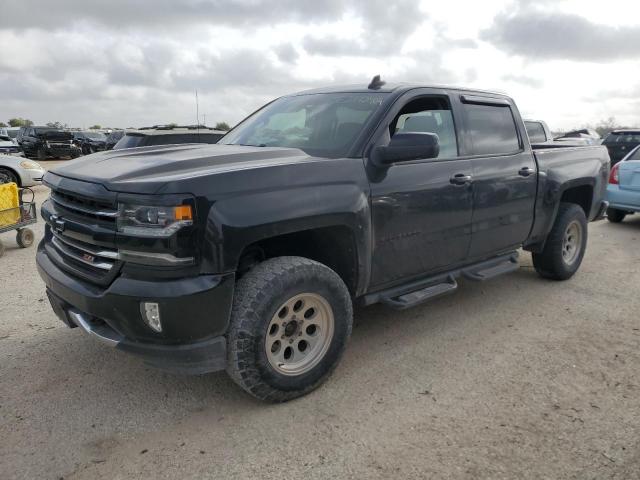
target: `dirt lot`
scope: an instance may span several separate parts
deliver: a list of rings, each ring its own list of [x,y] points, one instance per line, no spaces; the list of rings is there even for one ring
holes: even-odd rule
[[[401,313],[377,306],[358,310],[352,339],[343,361],[326,385],[307,397],[284,405],[266,405],[249,398],[222,373],[196,377],[175,376],[150,369],[135,359],[98,343],[77,329],[69,330],[52,314],[34,264],[35,248],[19,250],[10,234],[1,235],[8,251],[0,261],[0,479],[187,478],[347,478],[640,479],[640,214],[617,226],[603,222],[591,225],[588,253],[578,275],[566,283],[547,282],[534,275],[529,254],[524,254],[520,271],[485,284],[465,282],[456,294]],[[46,198],[46,188],[39,187],[38,202]],[[44,228],[40,222],[35,229],[39,238]]]

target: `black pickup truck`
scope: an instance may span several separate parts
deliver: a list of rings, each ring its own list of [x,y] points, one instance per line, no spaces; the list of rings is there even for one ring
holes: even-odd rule
[[[522,119],[511,97],[482,91],[401,85],[387,86],[376,80],[369,85],[321,89],[279,98],[248,117],[215,145],[172,145],[103,152],[51,169],[43,179],[52,192],[41,208],[47,231],[37,251],[37,263],[55,313],[71,328],[78,326],[111,346],[143,357],[150,364],[177,372],[202,373],[225,369],[243,389],[262,400],[285,401],[307,393],[321,384],[335,367],[352,332],[352,305],[384,304],[400,310],[456,290],[458,277],[483,281],[517,269],[519,248],[532,252],[535,268],[545,279],[568,280],[580,266],[587,243],[587,222],[601,217],[606,207],[604,196],[610,161],[604,146],[531,148]]]

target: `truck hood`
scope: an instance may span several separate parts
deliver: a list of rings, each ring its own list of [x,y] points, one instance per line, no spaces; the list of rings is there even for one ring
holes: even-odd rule
[[[135,193],[154,193],[165,185],[196,177],[202,177],[235,170],[254,169],[307,161],[313,159],[299,149],[287,148],[208,144],[186,144],[143,147],[102,152],[89,155],[53,168],[51,172],[59,176],[103,184],[108,190]]]

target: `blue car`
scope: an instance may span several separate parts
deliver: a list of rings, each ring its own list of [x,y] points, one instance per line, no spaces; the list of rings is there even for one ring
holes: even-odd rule
[[[622,222],[626,215],[640,212],[640,145],[634,148],[623,160],[613,166],[610,173],[609,183],[607,189],[607,199],[609,203],[609,207],[607,211],[607,216],[608,220],[614,223]]]

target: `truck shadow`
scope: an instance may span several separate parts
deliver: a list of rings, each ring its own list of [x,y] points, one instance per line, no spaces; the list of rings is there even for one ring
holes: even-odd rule
[[[30,356],[40,356],[44,367],[37,378],[23,394],[42,395],[54,401],[66,402],[72,400],[74,408],[101,416],[110,411],[112,405],[126,405],[119,413],[134,418],[144,417],[143,412],[160,411],[173,418],[210,408],[221,409],[251,409],[262,404],[245,393],[222,372],[198,376],[185,376],[166,373],[145,365],[138,359],[95,342],[77,329],[71,331],[61,326],[45,332],[47,339],[32,347]],[[506,328],[508,320],[491,315],[494,307],[487,303],[488,298],[497,298],[507,290],[524,290],[540,282],[525,259],[523,269],[509,276],[486,283],[462,282],[460,291],[409,310],[395,311],[380,305],[356,308],[353,335],[341,364],[327,386],[313,393],[314,397],[322,397],[324,389],[349,389],[349,378],[390,365],[388,355],[398,356],[404,350],[412,350],[418,345],[427,352],[435,347],[433,338],[473,326],[473,331],[484,327],[493,329]],[[456,348],[455,341],[450,347]]]

